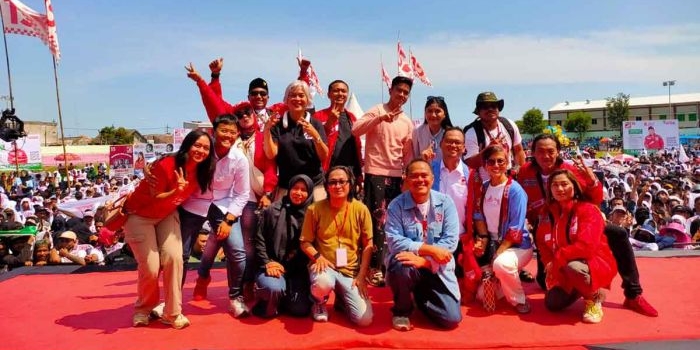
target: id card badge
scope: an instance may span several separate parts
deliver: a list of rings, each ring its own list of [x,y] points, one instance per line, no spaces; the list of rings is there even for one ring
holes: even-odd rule
[[[345,248],[337,248],[336,251],[336,267],[343,267],[347,266],[348,262],[347,255],[347,249]]]

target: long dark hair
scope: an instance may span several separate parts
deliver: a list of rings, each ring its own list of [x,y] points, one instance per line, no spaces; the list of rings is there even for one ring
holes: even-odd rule
[[[175,156],[175,162],[176,168],[182,168],[185,177],[187,177],[185,165],[189,157],[188,153],[196,141],[202,136],[206,136],[210,143],[210,150],[206,159],[197,165],[197,181],[203,194],[209,189],[216,165],[215,157],[214,142],[210,134],[201,130],[194,130],[187,134]]]
[[[448,109],[443,97],[441,96],[428,96],[424,109],[424,110],[428,108],[431,104],[435,103],[444,111],[445,117],[441,123],[441,128],[446,129],[454,126],[453,125],[450,118]],[[427,119],[424,118],[424,124],[427,124]]]

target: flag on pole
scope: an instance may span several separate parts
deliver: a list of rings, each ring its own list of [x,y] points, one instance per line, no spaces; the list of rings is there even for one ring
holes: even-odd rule
[[[389,75],[385,69],[383,65],[383,63],[381,63],[381,73],[383,82],[385,83],[388,89],[390,88],[391,84],[391,79]]]
[[[414,71],[414,76],[418,78],[422,83],[428,86],[432,87],[432,84],[425,73],[421,65],[411,51],[410,56],[412,67],[413,73]]]
[[[4,24],[4,32],[10,34],[15,34],[31,36],[39,38],[45,45],[47,45],[54,56],[58,61],[60,54],[56,32],[56,28],[51,5],[49,0],[45,0],[48,15],[41,14],[33,10],[18,0],[1,0],[0,3]]]
[[[312,90],[312,94],[317,93],[322,96],[323,96],[323,90],[321,87],[319,79],[313,67],[314,66],[310,64],[308,68],[309,82],[308,82]],[[299,49],[298,54],[298,59],[300,63],[304,58],[301,52],[301,49]]]
[[[413,72],[409,61],[406,54],[401,45],[399,40],[397,44],[398,56],[398,75],[407,77],[412,78],[413,76]]]
[[[60,53],[57,35],[56,26],[51,0],[45,0],[45,5],[47,13],[46,18],[47,16],[48,38],[48,42],[49,48],[57,62],[60,58]]]

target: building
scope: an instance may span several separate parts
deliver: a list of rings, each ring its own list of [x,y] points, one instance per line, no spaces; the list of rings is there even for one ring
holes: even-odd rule
[[[24,121],[24,129],[27,135],[34,134],[39,135],[40,139],[40,145],[43,146],[57,145],[61,144],[60,139],[58,136],[58,132],[57,123],[54,121],[50,122],[40,121]]]
[[[669,105],[669,95],[664,95],[644,97],[629,97],[629,121],[678,119],[680,134],[697,133],[700,126],[698,119],[700,108],[700,93],[691,93],[670,95],[670,109]],[[592,117],[592,122],[589,133],[604,132],[613,132],[619,136],[619,129],[610,129],[606,112],[606,100],[586,100],[573,102],[566,101],[558,104],[549,109],[548,114],[549,125],[563,125],[569,113],[581,111],[589,113]]]
[[[208,121],[185,121],[187,122],[183,122],[183,128],[191,130],[202,129],[209,130],[207,129],[212,129],[212,123]]]

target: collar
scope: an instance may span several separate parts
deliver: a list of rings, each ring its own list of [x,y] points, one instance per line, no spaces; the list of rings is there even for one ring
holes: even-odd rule
[[[458,162],[457,166],[454,171],[456,171],[462,174],[464,173],[464,169],[463,167],[465,166],[462,160],[460,159]],[[447,173],[449,173],[453,172],[451,171],[445,166],[444,159],[440,161],[440,171],[441,173],[444,169]]]

